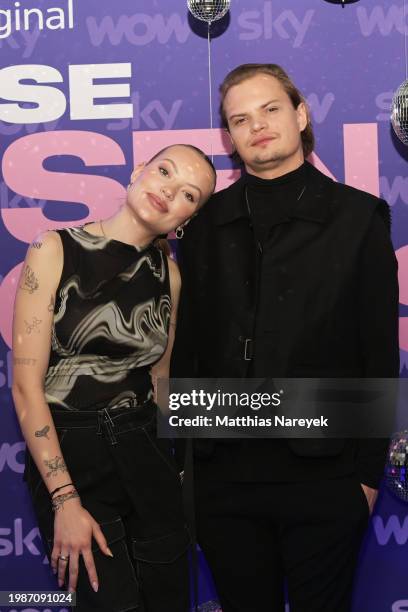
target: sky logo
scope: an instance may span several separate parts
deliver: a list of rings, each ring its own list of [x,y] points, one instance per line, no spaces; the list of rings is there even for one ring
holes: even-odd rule
[[[133,117],[111,122],[107,124],[107,131],[118,131],[126,129],[139,130],[143,126],[153,130],[162,129],[167,130],[173,128],[183,103],[183,99],[177,99],[168,105],[168,109],[159,99],[148,101],[147,103],[141,102],[141,94],[138,92],[133,92],[131,96],[131,101],[133,109]]]
[[[310,27],[315,10],[311,9],[304,12],[300,19],[293,10],[285,10],[274,16],[272,10],[272,1],[269,0],[264,3],[263,11],[255,10],[246,11],[241,13],[238,18],[238,24],[242,30],[239,36],[239,40],[250,41],[257,40],[262,38],[268,40],[276,36],[283,40],[289,40],[294,48],[301,46]]]
[[[19,557],[23,555],[26,551],[33,556],[40,556],[44,554],[43,549],[42,542],[38,527],[31,528],[28,532],[24,533],[22,518],[15,518],[12,527],[0,527],[0,557],[12,555]],[[48,559],[44,557],[43,563],[48,563]]]

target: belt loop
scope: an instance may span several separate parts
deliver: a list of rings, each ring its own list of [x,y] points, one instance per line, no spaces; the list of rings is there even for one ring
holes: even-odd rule
[[[109,437],[109,440],[112,445],[117,444],[117,440],[114,434],[113,429],[115,425],[113,421],[110,416],[107,408],[103,408],[98,415],[98,421],[99,419],[99,415],[100,413],[101,421],[106,428],[106,431]]]
[[[104,408],[105,413],[106,417],[106,419],[110,424],[112,428],[113,426],[114,428],[115,424],[111,418],[109,413],[108,408]]]
[[[244,360],[248,361],[252,360],[253,356],[253,351],[252,342],[253,342],[251,338],[247,338],[245,339],[244,356]]]
[[[97,431],[97,435],[101,435],[102,433],[102,422],[103,418],[102,411],[98,411],[97,415],[98,427]]]

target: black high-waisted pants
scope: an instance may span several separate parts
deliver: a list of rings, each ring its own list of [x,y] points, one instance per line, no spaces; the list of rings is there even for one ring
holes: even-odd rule
[[[156,438],[156,405],[150,402],[138,408],[102,409],[95,411],[83,411],[51,410],[58,434],[63,457],[83,505],[100,525],[114,556],[110,558],[101,552],[95,540],[92,547],[99,580],[99,591],[93,592],[82,558],[80,558],[76,612],[83,612],[92,610],[115,612],[135,610],[139,612],[186,612],[189,608],[189,583],[187,554],[190,538],[184,522],[179,474],[173,458],[170,441]],[[52,552],[54,516],[51,507],[50,496],[30,455],[27,450],[25,477],[28,483],[40,529],[48,554]]]

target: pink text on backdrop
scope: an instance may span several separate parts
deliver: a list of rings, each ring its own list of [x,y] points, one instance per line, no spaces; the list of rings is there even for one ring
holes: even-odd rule
[[[43,166],[45,159],[57,155],[70,155],[79,157],[86,166],[111,165],[122,165],[126,163],[123,151],[115,141],[106,136],[88,131],[58,131],[25,136],[13,142],[4,153],[2,166],[5,182],[14,192],[27,197],[85,204],[89,209],[88,221],[112,214],[125,194],[125,190],[118,182],[106,177],[90,175],[46,171]],[[344,126],[345,183],[377,195],[379,190],[378,134],[377,123],[369,124],[352,124]],[[139,131],[133,133],[133,165],[149,159],[159,150],[176,142],[192,144],[201,148],[208,154],[225,155],[231,153],[231,143],[224,131],[219,129]],[[6,228],[17,239],[29,244],[40,231],[62,227],[67,223],[48,220],[39,207],[19,209],[2,209],[1,214]],[[7,345],[11,347],[11,331],[12,307],[22,262],[6,275],[0,287],[0,297],[3,307],[0,317],[0,331]],[[408,305],[408,274],[404,274],[403,269],[408,270],[408,246],[397,251],[400,268],[401,303]],[[238,178],[239,170],[218,170],[217,190],[223,189]],[[408,318],[400,318],[400,343],[402,349],[408,350]],[[313,164],[329,176],[335,178],[317,155],[313,154],[310,159]]]

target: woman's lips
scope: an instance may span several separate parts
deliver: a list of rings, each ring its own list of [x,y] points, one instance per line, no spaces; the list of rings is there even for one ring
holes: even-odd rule
[[[165,201],[162,200],[153,194],[151,193],[147,193],[147,194],[149,201],[153,207],[157,210],[162,213],[167,213],[168,211],[168,207]]]

